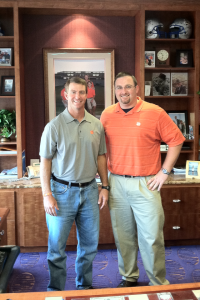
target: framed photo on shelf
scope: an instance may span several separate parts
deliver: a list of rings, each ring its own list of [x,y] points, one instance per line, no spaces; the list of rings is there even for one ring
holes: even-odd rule
[[[180,50],[176,50],[176,67],[193,67],[193,50],[191,49],[185,49],[187,50],[182,49]]]
[[[0,66],[12,66],[12,48],[0,48]]]
[[[151,88],[152,82],[150,81],[145,81],[145,96],[150,96],[151,94]]]
[[[186,163],[186,178],[193,178],[200,179],[200,161],[193,161],[187,160]]]
[[[151,67],[149,68],[155,67],[155,51],[145,51],[145,68]]]
[[[153,96],[170,96],[170,73],[168,72],[169,73],[165,72],[167,73],[152,73],[152,80]]]
[[[13,76],[2,76],[1,79],[1,95],[6,96],[14,96],[15,94],[15,77]]]
[[[187,96],[188,94],[188,73],[184,72],[180,73],[171,73],[171,96]]]
[[[185,110],[177,110],[173,111],[167,111],[167,112],[170,117],[178,127],[184,136],[189,133],[188,118],[188,112]]]

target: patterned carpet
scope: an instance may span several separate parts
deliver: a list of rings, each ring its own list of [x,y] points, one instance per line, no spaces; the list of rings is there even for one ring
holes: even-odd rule
[[[49,278],[49,273],[47,263],[46,252],[36,252],[32,253],[20,253],[15,263],[12,275],[9,282],[9,289],[10,293],[25,292],[35,292],[46,291]],[[179,283],[185,283],[200,282],[200,246],[177,246],[175,247],[166,247],[166,262],[167,278],[172,284]],[[121,280],[121,277],[118,270],[117,259],[117,250],[99,250],[93,263],[93,286],[96,288],[113,288],[117,286]],[[67,279],[65,287],[66,290],[72,290],[76,289],[75,284],[75,266],[76,252],[70,251],[66,253],[68,254],[67,264]],[[138,253],[138,266],[140,271],[139,286],[148,285],[148,278],[144,269],[140,253]]]

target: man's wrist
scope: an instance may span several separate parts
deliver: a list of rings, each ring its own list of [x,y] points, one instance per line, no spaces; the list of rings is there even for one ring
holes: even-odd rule
[[[108,185],[102,185],[102,189],[106,189],[106,190],[110,191],[110,186]]]
[[[167,169],[162,167],[161,169],[164,175],[165,174],[166,175],[170,175],[170,173]]]
[[[43,197],[46,197],[52,195],[52,192],[47,192],[49,193],[45,193],[44,192]]]

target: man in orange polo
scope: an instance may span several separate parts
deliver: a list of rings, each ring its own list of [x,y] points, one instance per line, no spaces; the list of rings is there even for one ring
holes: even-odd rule
[[[163,184],[166,180],[178,157],[183,143],[185,139],[181,132],[165,111],[158,106],[144,101],[139,97],[137,97],[139,90],[135,77],[128,73],[121,72],[116,76],[115,83],[115,91],[116,97],[119,102],[105,109],[102,113],[101,120],[105,130],[107,145],[107,152],[108,168],[110,172],[109,181],[110,187],[109,206],[115,241],[118,251],[118,262],[119,270],[123,280],[118,287],[129,287],[136,286],[139,275],[139,270],[137,264],[138,244],[140,251],[145,270],[149,278],[149,285],[161,285],[170,284],[166,277],[164,240],[163,236],[164,214],[160,194],[160,190]],[[161,160],[160,147],[161,141],[164,141],[169,147],[165,160],[161,167]]]

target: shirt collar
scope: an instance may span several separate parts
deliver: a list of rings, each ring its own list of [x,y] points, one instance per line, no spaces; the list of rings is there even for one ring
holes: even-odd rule
[[[66,123],[69,123],[75,120],[76,120],[69,112],[67,108],[63,111],[63,115]],[[91,118],[91,114],[89,114],[85,109],[85,115],[82,121],[86,121],[90,123],[92,122]]]
[[[120,108],[120,103],[118,102],[115,109],[116,114],[117,112],[126,114],[131,114],[135,113],[140,112],[144,103],[144,101],[139,97],[137,97],[137,101],[138,101],[135,107],[132,109],[127,113],[125,113],[121,107]]]

